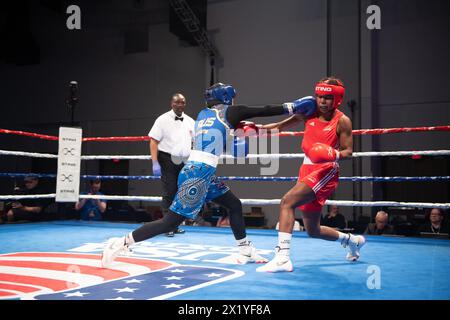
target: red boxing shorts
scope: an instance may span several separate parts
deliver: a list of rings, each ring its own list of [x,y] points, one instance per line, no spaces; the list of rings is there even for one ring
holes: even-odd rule
[[[320,212],[327,199],[330,197],[338,185],[339,175],[339,165],[333,161],[321,164],[304,164],[300,167],[299,174],[299,178],[297,182],[303,182],[311,188],[316,193],[316,200],[298,207],[300,210],[308,212]]]

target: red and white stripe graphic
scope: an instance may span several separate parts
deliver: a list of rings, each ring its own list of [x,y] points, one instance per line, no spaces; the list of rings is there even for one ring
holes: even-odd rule
[[[336,175],[337,171],[337,167],[335,165],[318,183],[314,185],[313,189],[314,193],[316,193],[324,186]]]
[[[111,269],[101,268],[101,256],[97,254],[86,254],[51,252],[23,252],[21,253],[0,254],[0,299],[27,299],[39,294],[59,292],[76,288],[89,286],[126,277],[139,275],[168,268],[177,264],[165,261],[123,257],[117,258]]]

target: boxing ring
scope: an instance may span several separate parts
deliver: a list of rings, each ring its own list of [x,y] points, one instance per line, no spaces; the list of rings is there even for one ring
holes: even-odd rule
[[[402,237],[368,236],[359,261],[350,263],[345,260],[345,251],[335,243],[307,237],[305,232],[294,231],[291,247],[294,272],[269,274],[255,272],[257,264],[237,265],[234,257],[238,252],[230,228],[182,226],[187,232],[170,239],[161,235],[135,245],[131,254],[117,258],[117,266],[107,269],[100,268],[100,257],[107,238],[124,235],[141,224],[127,223],[59,220],[33,223],[2,224],[0,228],[0,299],[86,300],[127,299],[186,300],[427,300],[450,300],[450,240]],[[374,201],[330,200],[326,203],[342,206],[383,206],[450,209],[450,203],[426,203],[391,201]],[[260,254],[270,259],[277,240],[277,230],[249,229],[247,233]],[[427,177],[341,177],[340,181],[449,181],[449,176]],[[430,150],[426,151],[356,152],[354,157],[373,156],[450,155],[450,150]],[[450,131],[450,126],[432,127],[354,130],[354,134],[376,134],[401,132]],[[84,196],[80,198],[158,202],[162,199],[157,196]],[[220,177],[225,180],[254,181],[295,181],[298,177]],[[58,155],[6,150],[0,150],[0,156],[21,156],[57,159]],[[149,160],[150,156],[135,156],[101,155],[97,156],[82,156],[82,160],[109,159]],[[103,176],[81,175],[81,179],[119,179],[156,180],[155,176]],[[148,137],[110,137],[106,138],[83,138],[83,142],[94,141],[147,141]],[[243,205],[277,205],[281,199],[242,199]],[[0,133],[20,135],[49,140],[58,140],[58,137],[0,129]],[[254,154],[247,157],[286,158],[302,158],[304,154]],[[22,173],[0,173],[2,177],[18,178],[30,175]],[[0,200],[11,200],[25,198],[19,195],[1,195]],[[54,198],[56,194],[45,194],[26,197]],[[297,136],[303,133],[281,132],[280,136]],[[51,179],[57,176],[35,173],[38,177]]]

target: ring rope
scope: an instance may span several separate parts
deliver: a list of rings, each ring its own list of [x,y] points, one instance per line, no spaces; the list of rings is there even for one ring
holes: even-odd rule
[[[375,135],[380,134],[401,133],[418,132],[441,131],[450,131],[450,125],[446,125],[444,126],[418,127],[388,128],[368,129],[364,129],[354,130],[351,132],[355,135]],[[97,137],[83,138],[82,141],[85,142],[108,142],[131,141],[148,141],[151,139],[147,136],[126,136],[122,137]],[[0,133],[7,134],[13,134],[23,136],[25,136],[47,140],[58,140],[58,136],[53,136],[21,131],[4,129],[0,128]],[[270,134],[273,136],[279,136],[283,137],[288,136],[301,136],[305,133],[303,131],[299,132],[288,132],[282,132],[275,134]]]
[[[357,201],[335,200],[328,200],[324,203],[327,205],[350,206],[359,206],[368,207],[372,206],[408,207],[435,208],[439,208],[446,209],[450,208],[450,203],[431,203],[409,202],[383,201]],[[160,202],[163,197],[155,196],[125,196],[103,195],[79,195],[79,199],[90,199],[113,200],[141,201],[152,202]],[[40,194],[36,195],[6,195],[0,196],[0,200],[15,200],[20,199],[55,198],[57,194]],[[276,205],[280,204],[281,199],[241,199],[242,205]]]
[[[376,151],[368,152],[355,152],[351,155],[355,157],[391,156],[409,156],[420,155],[433,156],[450,155],[450,150],[428,150],[424,151],[388,151],[380,152]],[[151,160],[151,155],[93,155],[91,156],[81,156],[81,160],[109,160],[113,159],[128,160]],[[248,154],[246,158],[249,159],[291,159],[304,158],[304,153],[287,153],[285,154]],[[0,150],[0,155],[4,155],[25,156],[37,158],[58,158],[59,155],[27,152]],[[235,157],[230,155],[222,155],[221,159],[231,159]]]
[[[381,134],[402,133],[417,132],[440,131],[450,131],[450,126],[438,126],[434,127],[418,127],[390,128],[370,129],[366,129],[352,130],[352,135],[377,135]],[[291,136],[302,136],[304,133],[304,131],[296,132],[287,131],[285,132],[281,132],[275,135],[282,137]]]
[[[402,176],[384,177],[362,176],[354,176],[352,177],[339,177],[339,181],[349,181],[356,182],[360,181],[379,182],[392,182],[415,181],[435,181],[450,180],[450,176],[418,176],[414,177]],[[80,178],[94,180],[92,179],[109,180],[160,180],[160,176],[148,175],[125,176],[121,175],[81,175]],[[291,177],[273,177],[265,176],[261,177],[243,176],[218,176],[218,180],[231,181],[297,181],[298,177],[295,176]],[[0,177],[19,178],[23,178],[32,176],[39,178],[56,178],[56,174],[10,173],[0,173]]]
[[[26,152],[16,151],[0,150],[0,155],[13,156],[25,156],[35,158],[52,158],[57,159],[58,157],[58,155],[52,154],[38,153]]]
[[[429,203],[407,202],[383,201],[351,201],[327,200],[326,205],[353,206],[383,206],[406,207],[441,208],[446,209],[450,208],[450,203]],[[410,132],[439,131],[450,131],[450,126],[438,126],[434,127],[397,128],[383,129],[373,129],[353,130],[353,134],[358,135],[367,135]],[[450,154],[450,150],[436,150],[432,151],[402,151],[380,152],[354,152],[353,157],[388,156],[429,155],[434,156]],[[341,177],[342,180],[347,179],[352,181],[419,181],[443,179],[447,180],[450,177],[442,177]],[[80,199],[94,199],[139,201],[160,202],[162,197],[150,196],[106,196],[80,195]],[[147,136],[138,136],[136,137],[111,137],[83,138],[83,141],[147,141],[151,138]],[[0,155],[5,155],[26,156],[40,158],[58,158],[59,155],[36,153],[0,150]],[[305,154],[250,154],[246,158],[266,158],[270,159],[285,158],[283,159],[303,158]],[[223,177],[224,180],[248,180],[253,181],[253,179],[276,181],[289,181],[296,180],[298,177]],[[20,131],[0,129],[0,133],[21,135],[48,140],[58,140],[58,136],[52,136]],[[150,156],[104,156],[83,156],[80,158],[84,160],[107,159],[122,159],[151,160]],[[243,205],[276,205],[280,203],[280,199],[241,199]],[[43,194],[39,195],[4,195],[0,196],[0,200],[12,200],[28,198],[55,198],[57,194]],[[302,136],[305,132],[282,132],[271,135],[284,136]],[[151,176],[146,176],[156,180],[159,177]],[[234,158],[231,156],[222,156],[222,158]]]
[[[40,134],[22,131],[12,130],[4,129],[0,129],[0,133],[7,134],[12,134],[21,136],[25,136],[42,139],[45,140],[53,140],[57,141],[58,139],[58,137],[57,136],[53,136]]]

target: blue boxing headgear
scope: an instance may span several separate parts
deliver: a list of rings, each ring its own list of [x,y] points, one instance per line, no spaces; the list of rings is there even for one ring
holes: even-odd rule
[[[230,85],[228,85],[221,83],[217,83],[205,90],[205,98],[208,105],[214,101],[218,101],[222,103],[227,105],[231,105],[232,103],[232,99],[235,97],[236,93],[235,89]]]

